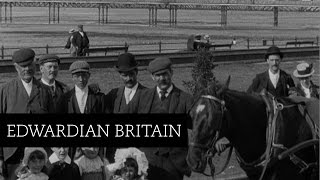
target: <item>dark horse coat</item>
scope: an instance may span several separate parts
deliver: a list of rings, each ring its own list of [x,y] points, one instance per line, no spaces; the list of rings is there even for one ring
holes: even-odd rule
[[[158,147],[152,148],[140,148],[146,155],[149,162],[152,166],[159,167],[159,163],[164,163],[159,161],[157,156],[166,157],[162,159],[165,161],[169,161],[174,162],[175,170],[169,169],[165,169],[169,167],[164,167],[165,171],[176,171],[169,173],[178,174],[181,176],[185,175],[189,176],[191,175],[191,171],[187,164],[185,159],[187,154],[187,148],[169,147],[170,148]],[[186,93],[174,86],[173,85],[173,89],[170,94],[171,98],[170,103],[168,109],[168,113],[171,114],[183,113],[187,113],[191,107],[192,103],[192,96]],[[152,107],[156,98],[159,98],[157,91],[155,86],[155,88],[145,90],[140,98],[139,107],[138,113],[151,113]],[[162,178],[161,174],[149,174],[149,178],[161,179]]]

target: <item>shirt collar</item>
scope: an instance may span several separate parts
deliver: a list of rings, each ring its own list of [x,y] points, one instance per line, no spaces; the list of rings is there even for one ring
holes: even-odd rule
[[[171,92],[173,90],[173,86],[171,83],[171,86],[166,90],[167,92],[165,95],[167,98],[168,96]],[[160,98],[161,96],[160,91],[162,90],[157,86],[157,92],[159,96]]]
[[[28,87],[32,87],[33,79],[33,77],[29,83],[28,83],[21,79],[22,82],[25,87],[28,86]]]
[[[135,84],[137,85],[135,85],[131,88],[125,87],[125,91],[129,91],[130,90],[134,92],[136,91],[138,87],[138,83]]]
[[[55,79],[53,83],[54,84],[50,84],[47,82],[42,78],[41,79],[42,83],[48,86],[54,86],[55,88]]]
[[[75,85],[75,92],[78,93],[87,93],[88,91],[88,86],[87,86],[83,89],[81,89]]]
[[[52,154],[49,158],[50,163],[52,164],[56,162],[59,162],[60,160],[56,154],[57,153],[52,153]],[[63,161],[64,162],[68,163],[66,164],[71,164],[71,158],[67,155]]]
[[[278,72],[274,74],[270,71],[270,69],[268,70],[270,78],[272,75],[272,77],[276,77],[280,75],[280,70],[278,70]]]

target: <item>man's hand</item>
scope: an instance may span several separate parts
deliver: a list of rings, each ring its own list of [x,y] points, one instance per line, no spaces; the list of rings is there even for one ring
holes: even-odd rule
[[[230,143],[228,139],[224,137],[220,139],[216,142],[215,147],[218,153],[219,154],[226,150],[226,149]]]

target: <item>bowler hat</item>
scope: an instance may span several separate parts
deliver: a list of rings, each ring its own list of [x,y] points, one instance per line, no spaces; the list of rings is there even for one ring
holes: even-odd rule
[[[160,74],[167,70],[168,69],[170,69],[172,64],[170,59],[166,57],[160,57],[158,58],[157,58],[150,62],[148,67],[148,71],[153,74]]]
[[[47,62],[58,62],[56,63],[60,64],[60,58],[58,56],[51,54],[45,54],[47,55],[43,55],[39,57],[38,63],[41,65]]]
[[[30,64],[34,61],[35,53],[32,49],[28,48],[24,48],[20,49],[14,52],[12,57],[12,61],[15,63],[19,64],[21,66],[26,66]]]
[[[79,72],[89,72],[90,67],[88,63],[85,61],[78,60],[78,61],[73,62],[70,66],[69,71],[73,74]]]
[[[283,56],[283,54],[278,47],[273,45],[274,46],[269,47],[267,50],[266,54],[265,55],[265,59],[268,59],[269,55],[273,55],[278,54],[282,60]]]
[[[116,70],[120,72],[127,72],[132,70],[138,67],[138,63],[135,60],[135,58],[133,54],[129,53],[123,53],[125,54],[121,54],[118,58],[117,65],[115,67]]]
[[[310,64],[303,62],[305,63],[301,63],[297,65],[296,70],[294,70],[293,75],[298,78],[302,78],[311,76],[314,72],[315,72],[313,68],[313,64],[308,65]]]

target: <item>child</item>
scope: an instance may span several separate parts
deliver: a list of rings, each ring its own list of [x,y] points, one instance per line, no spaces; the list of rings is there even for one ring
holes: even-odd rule
[[[143,180],[147,176],[148,162],[146,157],[145,154],[136,148],[128,148],[124,149],[117,149],[116,153],[115,154],[115,163],[109,165],[108,168],[109,171],[114,173],[115,174],[112,178],[112,180]]]
[[[102,159],[99,155],[100,148],[98,147],[82,147],[81,150],[83,154],[79,159],[75,160],[75,163],[79,166],[81,178],[83,180],[104,180],[109,179],[109,172],[107,172],[105,167],[108,163],[109,164],[107,160],[103,158]]]
[[[50,180],[80,180],[80,174],[78,166],[75,163],[71,161],[71,159],[68,154],[69,148],[67,147],[53,147],[51,148],[53,152],[49,158],[49,162],[47,164],[47,173],[49,176]]]
[[[24,151],[24,155],[22,164],[21,165],[17,170],[16,172],[18,177],[18,180],[48,180],[49,178],[46,174],[42,172],[44,169],[45,164],[47,160],[47,154],[45,150],[43,148],[39,147],[26,147]]]

